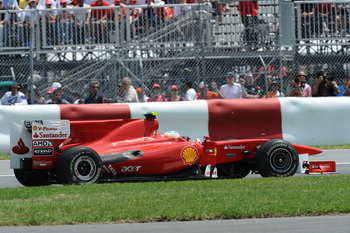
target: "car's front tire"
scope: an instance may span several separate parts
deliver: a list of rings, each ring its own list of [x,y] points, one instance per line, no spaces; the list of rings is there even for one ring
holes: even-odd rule
[[[68,149],[62,153],[58,159],[56,167],[56,172],[59,183],[66,184],[85,184],[98,183],[102,176],[102,162],[100,157],[93,149],[86,147],[74,147]]]
[[[298,167],[299,161],[298,153],[297,152],[293,145],[288,142],[284,140],[279,139],[275,139],[267,142],[262,145],[258,151],[256,157],[256,164],[258,172],[264,177],[284,177],[293,176],[296,172]]]

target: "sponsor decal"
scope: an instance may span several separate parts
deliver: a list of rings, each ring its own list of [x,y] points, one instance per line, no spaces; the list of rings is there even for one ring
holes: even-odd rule
[[[69,122],[68,120],[52,121],[46,121],[46,120],[41,124],[37,122],[32,122],[32,139],[65,139],[69,137],[70,133],[70,127]]]
[[[199,156],[198,153],[197,149],[193,147],[185,147],[181,152],[181,158],[184,162],[186,164],[190,165],[194,163]]]
[[[33,162],[33,166],[52,166],[52,161],[40,161],[34,160]]]
[[[225,150],[230,149],[244,149],[247,148],[243,145],[235,146],[229,145],[225,145],[224,148]]]
[[[234,153],[230,153],[226,154],[226,157],[229,158],[235,158],[236,156],[236,154]]]
[[[17,154],[25,154],[29,152],[29,148],[25,145],[22,139],[23,138],[19,138],[19,142],[18,140],[17,145],[12,148],[12,151]]]
[[[121,170],[121,172],[137,172],[143,167],[141,166],[123,166]]]
[[[39,141],[35,140],[37,141],[33,141],[33,146],[36,147],[52,147],[53,145],[53,141],[51,140],[43,140]]]
[[[35,132],[33,135],[34,140],[35,139],[39,138],[48,139],[58,138],[57,139],[63,138],[67,138],[68,136],[69,135],[61,132],[57,133],[46,133],[46,134],[42,132],[38,133]]]
[[[108,165],[108,169],[115,177],[117,174],[117,173],[111,164]]]
[[[33,150],[33,154],[34,156],[49,155],[53,155],[53,148],[34,148]]]
[[[32,122],[35,122],[36,124],[43,125],[43,121],[41,120],[36,120],[34,121],[24,121],[24,126],[28,129],[32,129]]]

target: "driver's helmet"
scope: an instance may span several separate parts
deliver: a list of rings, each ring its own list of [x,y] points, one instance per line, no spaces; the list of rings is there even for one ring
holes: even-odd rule
[[[179,138],[180,136],[180,134],[176,131],[168,131],[164,133],[165,138],[166,137],[170,137]]]

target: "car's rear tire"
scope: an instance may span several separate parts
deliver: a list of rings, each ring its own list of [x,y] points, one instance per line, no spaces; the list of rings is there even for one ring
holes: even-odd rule
[[[59,183],[66,184],[85,184],[98,183],[102,176],[102,162],[100,157],[93,149],[86,147],[74,147],[68,149],[62,153],[58,159],[56,169],[57,178]]]
[[[218,175],[221,176],[225,176],[234,179],[238,179],[246,177],[250,172],[251,171],[251,167],[248,161],[236,161],[238,162],[234,162],[225,164],[218,165]]]
[[[48,173],[43,172],[39,171],[33,171],[18,169],[14,169],[14,172],[15,176],[19,183],[20,183],[25,186],[44,186],[49,185],[51,184],[48,178]]]
[[[293,176],[297,170],[299,161],[298,153],[297,152],[293,145],[286,141],[279,139],[275,139],[267,142],[262,145],[258,151],[256,157],[256,164],[258,172],[264,177],[284,177]]]

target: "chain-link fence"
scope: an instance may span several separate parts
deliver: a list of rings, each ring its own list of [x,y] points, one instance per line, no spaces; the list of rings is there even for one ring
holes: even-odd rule
[[[2,85],[7,85],[6,81],[15,80],[24,86],[35,85],[40,94],[47,98],[46,92],[53,82],[61,82],[66,93],[76,91],[85,97],[90,81],[97,80],[101,83],[101,89],[111,102],[115,101],[123,77],[130,77],[135,88],[142,87],[146,95],[152,95],[151,88],[153,84],[158,83],[166,95],[170,96],[169,86],[178,85],[182,97],[185,93],[184,83],[191,80],[196,91],[199,92],[199,85],[203,80],[211,91],[211,82],[216,82],[218,87],[226,83],[225,74],[234,71],[237,81],[251,73],[254,78],[254,86],[261,99],[273,80],[280,96],[288,96],[294,76],[301,69],[308,73],[308,82],[311,86],[314,82],[313,75],[318,71],[324,69],[333,74],[339,85],[348,74],[349,11],[350,1],[293,1],[279,0],[243,1],[234,0],[206,2],[191,4],[172,4],[162,5],[161,0],[152,5],[134,5],[128,2],[123,6],[85,8],[57,6],[53,9],[46,8],[40,1],[37,9],[23,11],[16,9],[2,11],[6,19],[4,24],[0,25],[0,45],[0,73]],[[312,12],[310,17],[304,17],[306,11]],[[18,25],[9,21],[17,19]],[[8,87],[3,87],[2,94]],[[304,4],[311,4],[308,8]]]

